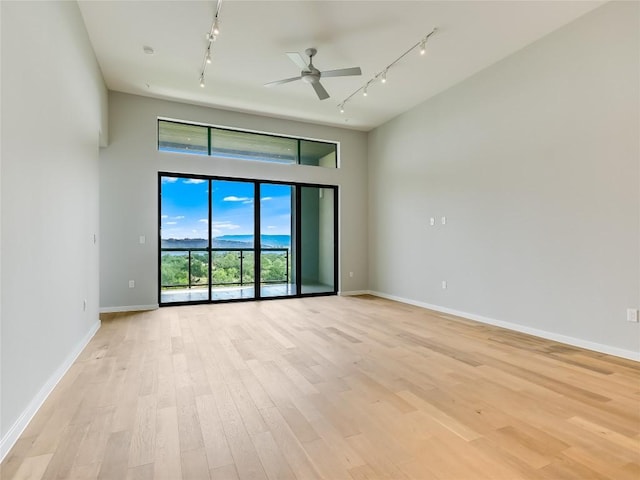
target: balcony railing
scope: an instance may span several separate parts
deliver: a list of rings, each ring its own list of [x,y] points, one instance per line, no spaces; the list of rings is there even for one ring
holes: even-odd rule
[[[168,289],[202,287],[208,287],[210,281],[212,287],[239,286],[254,285],[254,256],[257,249],[249,248],[161,248],[161,289]],[[289,248],[261,248],[259,252],[269,254],[280,254],[285,259],[284,272],[284,278],[261,279],[260,284],[288,284],[290,276]],[[237,274],[233,274],[237,265],[216,265],[216,261],[229,261],[228,255],[221,255],[221,253],[238,255]],[[183,257],[187,256],[187,265],[174,265],[170,272],[169,258]],[[221,271],[225,277],[232,277],[226,281],[213,281],[217,271]],[[185,267],[187,275],[186,282],[175,282],[176,274],[184,273]],[[264,272],[261,264],[261,271],[269,275],[270,271]],[[211,263],[211,272],[207,271]],[[171,278],[175,281],[169,282]],[[208,261],[211,255],[211,262]],[[165,276],[169,278],[165,281]]]

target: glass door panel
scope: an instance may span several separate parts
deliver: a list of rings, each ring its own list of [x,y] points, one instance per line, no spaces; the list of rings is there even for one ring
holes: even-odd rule
[[[292,251],[292,239],[295,197],[295,187],[291,185],[260,183],[260,296],[264,298],[296,295],[295,269],[291,267],[296,253]]]
[[[159,264],[159,301],[161,305],[172,304],[283,297],[337,293],[336,237],[337,188],[292,184],[269,183],[246,179],[237,180],[166,173],[159,175],[159,225],[160,239]]]
[[[255,186],[253,182],[244,181],[212,180],[211,207],[211,299],[215,301],[222,300],[255,298],[254,280],[255,276],[255,241],[254,237],[255,213]]]
[[[209,181],[197,178],[170,176],[161,176],[160,181],[161,192],[160,207],[160,303],[193,302],[200,302],[209,300],[209,256],[208,225],[200,219],[208,219],[209,204],[208,199]]]
[[[300,257],[301,287],[301,294],[329,293],[336,292],[335,237],[335,188],[327,188],[303,186],[300,190],[300,211],[301,253]]]

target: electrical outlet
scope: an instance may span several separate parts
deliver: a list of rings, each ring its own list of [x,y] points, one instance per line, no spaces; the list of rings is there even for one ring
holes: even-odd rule
[[[349,277],[352,278],[354,277],[354,272],[349,272]]]
[[[447,289],[447,281],[445,280],[444,279],[441,283],[442,289]]]
[[[435,224],[435,217],[430,217],[430,218],[429,222],[430,226],[434,226]]]
[[[627,311],[627,321],[636,323],[640,321],[639,320],[638,309],[632,308],[628,308]]]
[[[129,280],[129,288],[134,288],[135,286],[135,281],[133,280]]]
[[[146,242],[146,237],[144,235],[140,235],[139,238],[139,244],[145,244]]]
[[[442,216],[441,219],[441,224],[444,225],[446,224],[446,216]]]

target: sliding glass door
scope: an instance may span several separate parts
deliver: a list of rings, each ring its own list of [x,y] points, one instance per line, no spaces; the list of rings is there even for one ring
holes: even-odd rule
[[[211,179],[211,190],[211,300],[251,299],[256,297],[255,284],[255,250],[256,246],[254,238],[255,228],[255,186],[253,182]]]
[[[161,196],[160,201],[160,216],[159,220],[160,234],[160,303],[173,302],[195,302],[208,301],[210,297],[210,247],[208,239],[209,205],[209,181],[200,178],[169,176],[161,176],[160,181]]]
[[[295,274],[292,270],[292,260],[294,259],[296,250],[292,244],[292,236],[293,214],[296,188],[292,185],[282,184],[260,183],[260,292],[261,298],[292,296],[297,294]]]
[[[337,290],[337,210],[336,187],[269,182],[256,180],[159,174],[159,301],[161,305],[335,294]]]

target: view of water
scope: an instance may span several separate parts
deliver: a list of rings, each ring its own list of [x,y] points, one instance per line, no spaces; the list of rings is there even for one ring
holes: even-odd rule
[[[224,235],[212,238],[212,248],[253,248],[254,244],[254,235]],[[204,238],[195,238],[179,239],[171,238],[162,240],[161,248],[208,248],[208,241]],[[291,248],[291,239],[290,235],[261,235],[261,246],[265,248]]]

